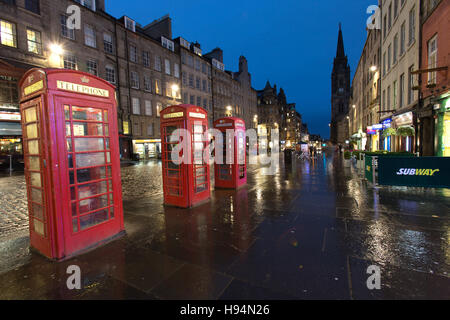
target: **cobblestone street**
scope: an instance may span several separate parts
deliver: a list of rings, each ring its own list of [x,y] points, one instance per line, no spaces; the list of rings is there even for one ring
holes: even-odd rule
[[[23,208],[25,203],[23,177],[0,178],[2,207],[9,221],[21,220],[22,235],[10,222],[1,227],[9,231],[9,240],[0,244],[0,299],[290,299],[450,299],[450,194],[448,189],[393,188],[372,188],[355,173],[353,168],[345,168],[341,160],[329,155],[310,161],[296,161],[290,166],[281,162],[274,175],[265,175],[267,168],[263,166],[249,166],[248,186],[239,190],[213,190],[211,202],[192,209],[180,209],[163,206],[159,162],[151,162],[122,168],[126,236],[102,247],[64,262],[54,263],[30,251]],[[83,289],[77,292],[66,290],[66,266],[77,264],[83,271]],[[367,268],[372,265],[380,266],[382,274],[382,290],[369,291],[367,287]]]

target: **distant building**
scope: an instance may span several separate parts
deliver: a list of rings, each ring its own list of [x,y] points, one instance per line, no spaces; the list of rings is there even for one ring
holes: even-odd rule
[[[179,53],[181,57],[182,88],[181,88],[183,103],[195,105],[203,107],[208,111],[209,120],[209,124],[212,128],[213,120],[212,84],[211,65],[209,59],[203,57],[203,55],[200,44],[196,43],[191,43],[180,37],[179,37],[174,40],[177,53]]]
[[[332,75],[331,77],[332,83],[331,113],[330,138],[331,142],[337,144],[344,144],[348,134],[348,122],[347,115],[351,92],[350,73],[350,67],[348,63],[348,58],[345,54],[343,36],[341,28],[339,24],[339,32],[336,56],[334,60]]]
[[[258,137],[267,137],[267,139],[263,138],[259,138],[259,142],[260,148],[265,148],[269,147],[272,148],[271,144],[272,134],[272,130],[279,130],[282,123],[282,117],[281,106],[279,102],[278,97],[277,86],[272,87],[268,80],[265,87],[263,90],[257,91],[258,99]]]

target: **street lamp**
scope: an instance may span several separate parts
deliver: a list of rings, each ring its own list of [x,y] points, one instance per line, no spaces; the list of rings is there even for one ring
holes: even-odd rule
[[[172,96],[175,102],[176,105],[176,99],[178,95],[179,89],[180,91],[179,85],[175,83],[171,86],[172,92]]]
[[[377,67],[378,66],[374,65],[370,67],[370,71],[374,72],[377,71]]]
[[[51,66],[60,68],[61,66],[61,57],[64,52],[64,50],[62,46],[56,43],[52,43],[49,48],[50,48],[50,52],[49,61]]]

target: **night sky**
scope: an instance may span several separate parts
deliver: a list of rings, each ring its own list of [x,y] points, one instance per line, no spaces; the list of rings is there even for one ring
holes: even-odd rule
[[[345,48],[349,61],[353,77],[366,38],[366,21],[369,16],[366,12],[367,7],[378,2],[377,0],[277,0],[229,0],[225,1],[209,0],[166,0],[162,1],[144,0],[106,0],[106,11],[117,18],[126,15],[144,26],[168,13],[172,17],[173,38],[180,36],[191,42],[199,41],[205,53],[219,46],[224,52],[224,61],[227,70],[238,71],[238,57],[243,54],[247,58],[254,88],[258,90],[264,87],[267,80],[285,90],[289,103],[297,103],[297,109],[303,116],[303,121],[308,123],[310,132],[319,134],[329,139],[329,127],[331,102],[331,75],[333,59],[336,53],[339,22],[342,22]]]

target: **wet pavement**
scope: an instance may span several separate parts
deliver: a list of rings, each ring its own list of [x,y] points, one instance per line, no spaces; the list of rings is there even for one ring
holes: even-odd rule
[[[160,162],[122,168],[126,236],[102,247],[65,262],[55,263],[29,251],[28,237],[10,232],[8,239],[0,244],[0,299],[275,299],[287,300],[308,299],[450,299],[450,189],[393,188],[373,188],[358,176],[353,168],[345,168],[341,160],[329,155],[310,161],[298,161],[286,166],[281,162],[274,175],[264,175],[267,167],[254,165],[249,167],[248,186],[237,191],[215,190],[209,203],[193,209],[181,209],[163,206],[160,171]],[[82,290],[68,290],[66,269],[69,265],[79,265],[82,273]],[[366,283],[369,276],[366,269],[373,264],[381,269],[381,290],[369,290]],[[0,178],[0,203],[11,202],[4,186],[14,187],[14,178]],[[24,201],[18,192],[17,201]]]

